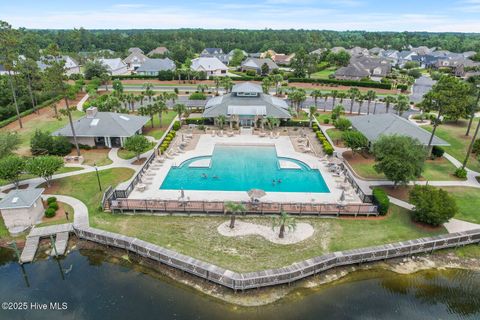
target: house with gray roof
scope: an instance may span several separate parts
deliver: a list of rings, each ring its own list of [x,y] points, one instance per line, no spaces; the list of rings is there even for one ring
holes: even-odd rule
[[[268,58],[260,59],[262,58],[247,58],[246,60],[242,62],[241,66],[241,70],[244,71],[252,70],[256,72],[257,74],[261,75],[262,73],[262,67],[265,63],[268,67],[268,73],[270,73],[274,70],[279,68],[277,64],[272,60]]]
[[[144,51],[141,49],[137,47],[133,47],[131,48],[130,48],[127,50],[129,54],[130,53],[139,52],[139,53],[144,54]]]
[[[391,71],[391,66],[390,62],[386,59],[377,57],[358,56],[356,57],[352,57],[348,66],[340,68],[334,74],[335,79],[354,80],[360,80],[363,78],[369,77],[375,81],[380,81],[382,78],[387,76]]]
[[[130,55],[126,57],[123,61],[127,66],[128,71],[134,71],[140,67],[148,58],[142,52],[138,51],[133,51]]]
[[[80,74],[81,72],[79,63],[75,60],[69,56],[65,55],[60,57],[59,57],[57,61],[62,60],[65,62],[64,69],[65,67],[65,73],[68,77],[69,76],[73,74]],[[54,57],[50,56],[46,56],[48,57],[41,57],[41,58],[37,63],[38,66],[41,71],[43,71],[48,67],[48,63],[49,59],[50,61],[54,59]]]
[[[260,85],[249,82],[245,82],[235,85],[230,93],[215,97],[209,100],[206,105],[203,114],[203,118],[215,118],[221,115],[225,116],[229,120],[231,128],[235,123],[239,126],[248,127],[252,126],[256,127],[263,118],[272,117],[279,119],[290,119],[289,107],[285,100],[264,93]]]
[[[157,55],[164,55],[168,53],[170,51],[167,48],[162,46],[163,47],[158,47],[152,50],[148,53],[147,52],[147,56],[152,57],[150,56]]]
[[[230,60],[230,56],[227,54],[225,54],[221,48],[204,48],[200,54],[200,57],[215,58],[219,59],[220,61],[226,65],[228,65]]]
[[[0,64],[0,75],[3,75],[8,73],[3,64]]]
[[[390,113],[386,113],[384,114],[373,114],[362,116],[349,117],[350,120],[354,129],[362,133],[369,141],[370,148],[381,136],[396,135],[408,136],[419,140],[421,144],[427,146],[430,139],[431,133],[410,121],[397,115]],[[449,143],[435,136],[433,137],[432,146],[449,146]]]
[[[17,235],[34,225],[41,222],[44,212],[44,206],[41,197],[44,189],[40,188],[28,188],[26,189],[16,189],[9,192],[0,202],[0,211],[6,227],[12,235]]]
[[[119,58],[108,59],[104,58],[101,58],[97,60],[108,69],[106,70],[112,75],[122,75],[127,73],[128,71],[127,65]]]
[[[176,66],[175,65],[174,61],[168,58],[163,58],[165,59],[148,59],[136,70],[137,74],[142,75],[151,75],[156,76],[161,71],[174,71]]]
[[[91,107],[86,110],[86,116],[77,120],[73,124],[78,143],[94,147],[109,147],[107,148],[123,147],[126,138],[130,137],[136,134],[141,134],[144,126],[150,119],[150,117],[110,112],[98,112],[97,107]],[[57,136],[66,136],[73,144],[73,135],[69,124],[51,134]]]
[[[216,76],[226,76],[228,69],[229,68],[216,57],[198,57],[200,58],[193,59],[190,67],[192,71],[202,72],[206,72],[207,77]]]

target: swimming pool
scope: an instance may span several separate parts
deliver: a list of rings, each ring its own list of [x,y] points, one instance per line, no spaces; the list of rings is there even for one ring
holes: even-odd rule
[[[184,162],[179,166],[170,169],[160,188],[166,190],[207,190],[230,191],[247,191],[254,188],[261,189],[268,192],[296,192],[325,193],[330,192],[320,172],[309,168],[305,163],[294,159],[278,158],[274,146],[236,146],[216,145],[211,157],[192,158]],[[210,159],[210,167],[189,167],[192,163],[201,161]],[[297,169],[280,169],[279,160],[284,160]]]

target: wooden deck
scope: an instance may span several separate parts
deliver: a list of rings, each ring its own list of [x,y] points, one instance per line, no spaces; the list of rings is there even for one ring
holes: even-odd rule
[[[33,261],[37,250],[38,248],[40,237],[38,236],[30,236],[32,237],[28,237],[26,241],[25,246],[21,254],[20,261],[20,263],[28,263]]]

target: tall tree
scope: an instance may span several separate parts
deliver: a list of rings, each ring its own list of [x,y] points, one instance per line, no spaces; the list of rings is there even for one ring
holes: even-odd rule
[[[50,88],[50,89],[63,97],[65,104],[72,134],[77,154],[79,156],[81,155],[74,126],[68,99],[72,96],[72,90],[66,82],[65,71],[65,61],[61,56],[57,45],[53,44],[47,48],[46,52],[47,56],[45,60],[47,67],[44,71],[44,78],[46,81],[46,86]]]
[[[370,114],[370,107],[372,100],[375,100],[376,98],[376,92],[373,90],[368,90],[367,94],[366,92],[367,106],[367,115]]]
[[[389,113],[390,105],[396,102],[396,100],[394,96],[391,96],[389,95],[385,97],[384,100],[386,108],[386,113]]]
[[[322,91],[317,89],[313,90],[312,91],[310,94],[310,95],[314,100],[314,104],[317,109],[318,109],[318,104],[317,106],[318,99],[322,97]]]
[[[349,113],[352,114],[353,112],[353,106],[355,101],[358,95],[359,96],[361,94],[358,88],[351,87],[347,92],[348,97],[350,100],[350,109]]]
[[[284,79],[282,75],[280,74],[274,74],[270,76],[271,80],[274,84],[275,88],[275,95],[278,95],[279,93],[279,87],[281,83]]]
[[[8,78],[16,111],[18,123],[20,128],[23,128],[23,125],[18,104],[17,98],[17,94],[14,82],[15,70],[15,63],[18,59],[18,34],[16,30],[12,29],[11,25],[4,21],[0,21],[0,64],[2,64],[7,71]]]
[[[399,95],[398,97],[395,105],[394,108],[397,112],[399,116],[402,116],[404,112],[409,110],[410,105],[409,104],[409,99],[407,96],[403,95]]]

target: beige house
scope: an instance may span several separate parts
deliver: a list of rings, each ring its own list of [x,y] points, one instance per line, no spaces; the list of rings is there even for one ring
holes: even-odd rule
[[[10,191],[0,202],[0,211],[5,224],[11,235],[17,235],[34,225],[41,222],[44,212],[44,206],[41,197],[44,189],[38,188],[33,188],[31,189],[19,189]]]

